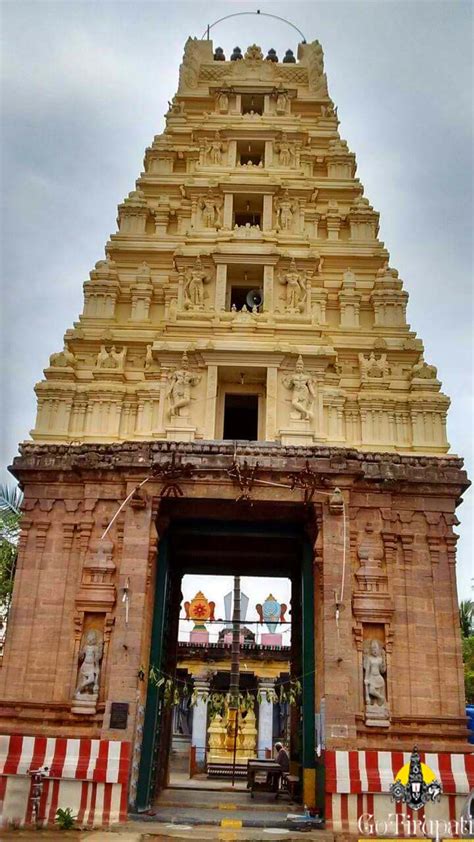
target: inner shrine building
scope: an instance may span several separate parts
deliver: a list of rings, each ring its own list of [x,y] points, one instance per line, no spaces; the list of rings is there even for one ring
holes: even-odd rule
[[[425,806],[440,816],[455,818],[469,788],[469,761],[456,585],[456,507],[468,483],[461,458],[450,454],[445,425],[449,402],[406,313],[408,294],[378,235],[379,217],[356,174],[355,156],[340,135],[337,109],[329,96],[320,43],[303,43],[279,57],[255,45],[226,55],[211,40],[188,39],[164,130],[145,151],[143,169],[134,188],[118,207],[117,227],[84,285],[84,310],[65,334],[64,349],[53,352],[36,389],[38,408],[35,426],[10,468],[25,492],[17,571],[0,675],[2,751],[1,784],[6,819],[28,809],[29,767],[47,765],[45,810],[70,805],[83,821],[97,824],[125,820],[128,810],[146,810],[169,781],[171,735],[176,712],[149,671],[173,680],[184,671],[196,692],[211,651],[201,647],[200,662],[177,641],[185,574],[282,577],[291,582],[291,647],[268,656],[278,681],[300,680],[303,690],[292,708],[287,744],[304,803],[325,810],[327,827],[355,829],[357,813],[370,807],[377,816],[394,810],[387,787],[415,745],[444,788],[440,803]],[[210,725],[202,683],[199,715]],[[219,644],[222,663],[230,657],[224,639]]]

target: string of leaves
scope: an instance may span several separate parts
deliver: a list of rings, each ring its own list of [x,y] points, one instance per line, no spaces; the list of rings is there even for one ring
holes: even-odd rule
[[[176,679],[166,675],[157,667],[151,665],[149,671],[149,682],[157,688],[161,695],[163,704],[167,707],[175,707],[186,701],[190,707],[194,707],[199,701],[207,705],[211,716],[224,715],[230,699],[230,694],[213,690],[203,691],[196,688],[192,689],[188,683],[180,679]],[[243,713],[254,709],[256,703],[260,704],[264,701],[274,704],[286,704],[294,706],[298,704],[302,689],[301,682],[295,678],[278,685],[278,688],[259,688],[256,692],[246,691],[239,693],[239,709]]]

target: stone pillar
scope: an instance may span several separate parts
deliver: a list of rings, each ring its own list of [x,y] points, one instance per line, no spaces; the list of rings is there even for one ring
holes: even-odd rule
[[[265,140],[265,154],[264,163],[265,169],[273,165],[273,140]]]
[[[233,194],[229,193],[225,193],[224,200],[223,223],[223,229],[231,230],[233,226],[232,224],[233,210]]]
[[[210,683],[208,678],[204,676],[196,676],[194,679],[194,689],[197,694],[197,701],[193,709],[192,734],[191,745],[195,752],[195,765],[200,771],[204,770],[206,754],[207,726],[207,699],[202,698],[209,692],[210,687]]]
[[[273,744],[273,701],[267,699],[267,694],[274,692],[274,679],[263,678],[259,680],[258,690],[262,695],[262,699],[259,705],[258,732],[257,755],[259,759],[265,759],[267,748],[272,752]]]
[[[237,140],[230,140],[228,146],[228,155],[227,162],[228,166],[234,168],[237,163]]]
[[[217,365],[208,365],[207,372],[206,404],[204,438],[207,440],[213,440],[215,437],[217,402],[218,371]]]
[[[273,225],[273,198],[272,194],[264,194],[263,199],[262,229],[262,230],[267,231],[272,229]]]
[[[263,308],[264,312],[272,312],[274,308],[274,267],[271,265],[265,265],[263,269],[263,294],[264,298],[263,303]]]
[[[278,370],[276,366],[268,366],[267,371],[266,396],[266,419],[265,440],[270,441],[275,441],[277,430],[277,414]]]
[[[216,271],[215,298],[215,309],[217,312],[225,310],[226,298],[227,268],[226,264],[218,264]]]

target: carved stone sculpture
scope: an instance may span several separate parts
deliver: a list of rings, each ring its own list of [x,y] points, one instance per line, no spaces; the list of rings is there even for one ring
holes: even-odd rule
[[[300,354],[297,360],[294,374],[284,379],[283,383],[286,388],[292,391],[292,396],[291,403],[293,410],[291,417],[295,420],[310,420],[313,416],[312,408],[315,397],[315,392],[312,379],[309,373],[305,372],[303,360]]]
[[[198,257],[193,267],[189,267],[186,271],[184,277],[183,296],[184,308],[192,310],[195,309],[202,310],[204,307],[204,285],[209,283],[210,279],[203,268],[200,258]]]
[[[389,715],[387,703],[385,674],[387,667],[385,650],[378,640],[372,639],[366,644],[363,661],[364,679],[364,692],[366,711],[366,724],[370,724],[370,720],[374,720],[373,724],[381,724],[379,720],[385,721],[388,720]]]
[[[288,143],[287,135],[284,133],[279,144],[277,145],[277,149],[279,156],[279,164],[284,167],[288,167],[291,166],[293,155],[293,144]]]
[[[200,200],[199,205],[202,211],[202,222],[204,227],[209,228],[216,228],[220,227],[220,213],[221,203],[217,200],[212,191],[209,191],[207,195]]]
[[[75,692],[73,697],[75,702],[84,703],[81,705],[73,705],[73,711],[87,713],[94,712],[99,692],[100,671],[103,654],[103,644],[102,635],[96,630],[89,630],[85,635],[82,646],[79,653],[79,666]]]
[[[227,113],[229,106],[229,98],[227,90],[220,90],[217,95],[217,107],[220,113]]]
[[[63,351],[52,354],[49,359],[49,365],[52,367],[67,367],[74,368],[77,362],[75,357],[72,351],[70,351],[69,346],[67,342],[65,342]]]
[[[124,346],[120,352],[116,350],[115,344],[112,346],[109,353],[104,345],[101,345],[96,362],[96,367],[100,369],[110,369],[123,370],[125,362],[125,358],[127,353],[127,348]]]
[[[436,379],[437,375],[437,369],[435,366],[427,364],[421,355],[419,362],[414,365],[412,371],[411,375],[412,379],[416,378],[425,379]]]
[[[286,285],[285,304],[285,310],[290,313],[295,313],[302,312],[305,306],[307,294],[304,278],[297,270],[294,258],[291,261],[289,270],[281,275],[279,278],[280,283]]]
[[[220,132],[216,130],[214,138],[207,150],[209,158],[211,164],[220,165],[222,162],[222,155],[224,150],[224,146],[221,140]]]
[[[182,357],[181,367],[173,372],[170,377],[167,395],[169,399],[170,405],[169,413],[170,417],[186,417],[189,413],[189,407],[191,400],[191,388],[196,385],[200,381],[200,377],[189,370],[189,362],[186,352]]]
[[[374,352],[371,352],[368,357],[363,354],[359,354],[359,361],[361,376],[361,380],[365,382],[372,379],[384,379],[389,375],[390,371],[387,361],[387,355],[384,353],[377,357]]]
[[[275,105],[275,109],[277,114],[282,114],[286,113],[287,109],[288,101],[288,91],[284,89],[280,86],[278,89],[274,89],[272,95],[276,101]]]
[[[146,352],[144,366],[145,370],[149,370],[153,367],[154,361],[152,350],[152,346],[153,345],[149,344],[146,347]]]
[[[282,198],[278,200],[276,208],[277,208],[277,226],[280,230],[289,231],[292,227],[294,212],[294,205],[289,196],[288,190],[286,190]]]

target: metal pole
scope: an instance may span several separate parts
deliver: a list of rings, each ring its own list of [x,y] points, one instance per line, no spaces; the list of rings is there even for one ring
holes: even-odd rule
[[[235,776],[238,724],[239,693],[240,655],[240,630],[241,608],[240,576],[234,576],[232,644],[231,657],[231,668],[229,693],[230,697],[229,706],[229,722],[233,729],[233,756],[232,779],[232,786],[234,786]]]

